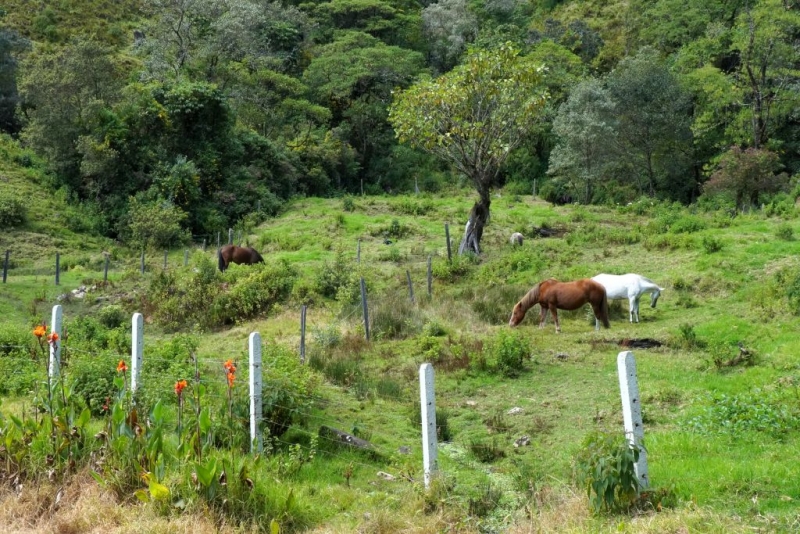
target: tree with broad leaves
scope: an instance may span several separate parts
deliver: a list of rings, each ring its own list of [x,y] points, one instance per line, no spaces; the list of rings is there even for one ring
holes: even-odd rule
[[[491,190],[496,184],[503,165],[514,148],[520,144],[541,114],[547,97],[543,84],[543,66],[521,55],[519,49],[508,42],[494,50],[471,50],[463,63],[450,72],[436,79],[424,79],[406,90],[397,92],[388,117],[400,141],[422,149],[451,164],[456,170],[469,178],[478,192],[479,199],[472,208],[459,251],[480,253],[480,238],[490,215]]]

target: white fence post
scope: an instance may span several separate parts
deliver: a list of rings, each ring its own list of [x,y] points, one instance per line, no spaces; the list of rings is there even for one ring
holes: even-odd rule
[[[432,364],[428,363],[423,363],[420,368],[420,389],[422,429],[423,463],[425,489],[429,488],[432,475],[438,470],[437,459],[437,433],[435,407],[434,376]]]
[[[52,309],[51,324],[51,333],[55,333],[58,334],[58,341],[50,344],[49,375],[51,379],[55,379],[60,374],[60,358],[62,341],[62,326],[63,320],[62,305],[54,305]]]
[[[619,353],[617,358],[625,433],[630,443],[639,449],[639,458],[635,466],[635,471],[641,488],[649,488],[649,482],[646,451],[643,446],[644,434],[640,399],[634,355],[629,351],[624,351]]]
[[[250,397],[250,420],[251,452],[261,452],[263,449],[263,445],[260,427],[262,416],[262,359],[261,338],[259,332],[252,332],[249,337],[249,375]]]
[[[137,312],[133,314],[132,319],[131,379],[131,394],[135,393],[139,384],[143,360],[143,315]]]

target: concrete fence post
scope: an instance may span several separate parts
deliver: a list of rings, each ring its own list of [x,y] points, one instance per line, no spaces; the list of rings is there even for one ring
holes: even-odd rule
[[[59,339],[54,343],[50,343],[50,353],[48,374],[53,384],[52,380],[56,379],[60,372],[60,365],[61,347],[63,342],[62,335],[63,313],[61,305],[54,305],[52,309],[51,324],[51,333],[56,333]]]
[[[369,317],[367,299],[367,292],[364,278],[361,276],[360,281],[361,296],[362,304],[363,316],[365,331],[365,335],[366,341],[370,342]]]
[[[429,488],[432,476],[438,469],[437,454],[437,433],[433,366],[429,363],[423,363],[420,368],[420,391],[422,430],[423,465],[425,489]]]
[[[132,333],[131,356],[131,393],[134,394],[137,390],[140,380],[143,361],[143,315],[137,312],[132,315]]]
[[[5,284],[7,280],[7,275],[9,264],[9,262],[10,250],[6,250],[4,259],[3,268],[2,282]]]
[[[649,482],[646,451],[643,446],[644,432],[642,420],[641,403],[639,392],[635,361],[633,353],[629,351],[622,351],[618,355],[617,361],[623,412],[623,419],[626,438],[632,446],[636,446],[639,450],[639,458],[635,466],[635,470],[640,487],[644,489],[649,487]]]
[[[307,306],[302,304],[301,311],[301,322],[300,327],[301,327],[300,350],[300,360],[301,364],[305,364],[306,354],[305,338],[306,332],[306,328]]]
[[[58,252],[56,253],[55,272],[55,285],[60,285],[60,253]]]
[[[249,378],[250,400],[250,423],[251,453],[257,453],[263,451],[263,443],[260,428],[262,417],[262,355],[261,338],[259,332],[252,332],[249,337]]]

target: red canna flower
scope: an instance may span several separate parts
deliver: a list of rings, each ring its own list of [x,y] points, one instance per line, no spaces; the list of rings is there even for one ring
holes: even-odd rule
[[[228,372],[227,375],[228,386],[231,388],[233,387],[235,378],[235,374],[232,372]]]
[[[124,360],[120,360],[117,367],[117,372],[125,372],[129,369],[128,368]]]
[[[178,397],[180,397],[182,393],[183,389],[187,388],[187,381],[185,380],[179,380],[181,381],[177,381],[174,387],[175,392]]]
[[[41,339],[46,333],[46,327],[43,325],[39,325],[35,327],[33,331],[33,335]]]
[[[224,367],[228,373],[234,373],[236,372],[236,368],[234,364],[230,358],[229,360],[228,360],[224,363]]]
[[[47,338],[48,342],[52,344],[58,341],[59,340],[59,336],[57,332],[51,332],[51,334],[47,336]]]

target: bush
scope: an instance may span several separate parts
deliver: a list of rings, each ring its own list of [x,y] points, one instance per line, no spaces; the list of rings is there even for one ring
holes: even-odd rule
[[[262,355],[263,388],[262,407],[263,419],[270,436],[279,437],[283,435],[291,424],[303,421],[310,410],[316,390],[320,382],[318,375],[310,368],[300,363],[298,355],[292,350],[285,346],[274,344],[267,344]]]
[[[492,342],[491,351],[495,359],[495,364],[498,371],[505,376],[512,378],[518,377],[524,369],[524,360],[530,356],[530,343],[527,337],[522,333],[515,331],[501,330]]]
[[[113,399],[117,391],[114,385],[117,365],[120,359],[118,355],[106,352],[98,353],[77,353],[72,359],[67,380],[71,384],[72,392],[84,401],[94,415],[102,415],[112,403],[108,399]]]
[[[635,503],[639,489],[639,484],[634,467],[639,457],[639,449],[631,445],[624,436],[596,433],[588,436],[583,443],[583,447],[577,455],[575,462],[576,477],[578,484],[586,488],[593,509],[596,513],[601,511],[614,512],[627,510]]]
[[[18,199],[13,197],[2,195],[0,198],[0,227],[10,228],[16,226],[22,226],[26,221],[27,217],[25,205]]]
[[[190,234],[182,228],[188,219],[188,215],[182,209],[167,201],[143,202],[133,197],[128,206],[127,223],[124,229],[124,233],[131,245],[140,248],[150,247],[163,250],[183,244],[190,241]]]
[[[794,239],[793,230],[792,226],[788,223],[784,223],[776,228],[775,234],[778,239],[786,241],[791,241]]]
[[[98,315],[98,319],[101,324],[107,328],[112,329],[123,325],[128,318],[128,315],[124,309],[119,304],[111,304],[101,309]]]
[[[225,272],[225,277],[229,282],[230,290],[226,293],[220,293],[212,306],[212,316],[216,325],[227,324],[232,324],[239,320],[251,318],[259,314],[269,312],[272,307],[288,297],[291,293],[297,273],[285,260],[274,264],[261,264],[243,267],[234,266]]]

